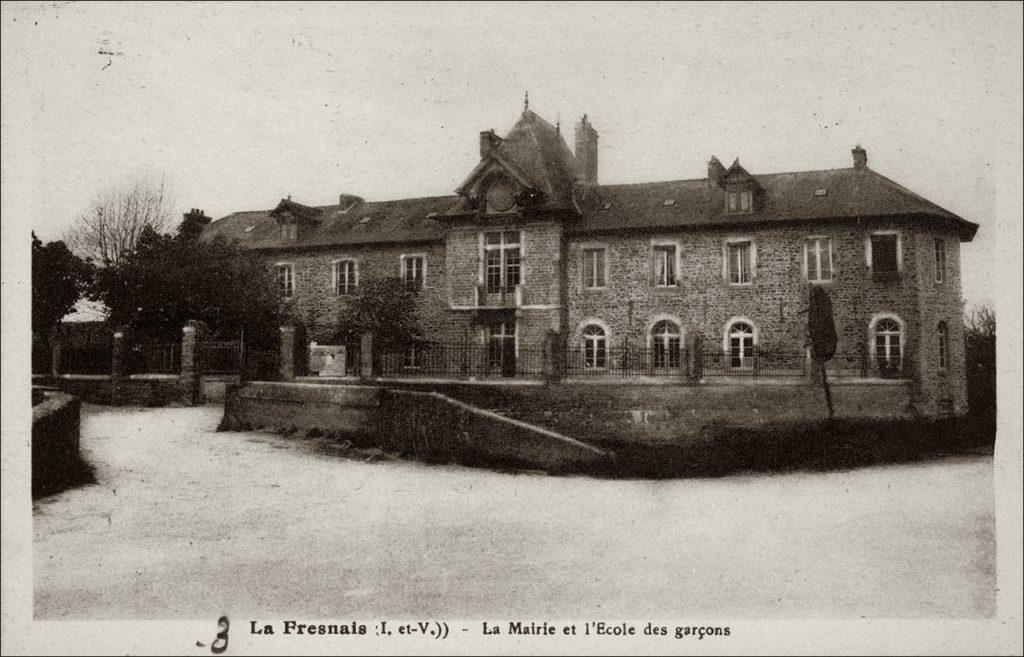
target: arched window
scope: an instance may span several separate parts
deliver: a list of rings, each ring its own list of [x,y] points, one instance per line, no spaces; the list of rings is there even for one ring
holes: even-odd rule
[[[948,369],[949,357],[949,335],[947,323],[942,321],[937,324],[938,366],[940,370],[944,370]]]
[[[902,329],[898,321],[891,318],[882,318],[875,324],[874,338],[876,363],[880,369],[886,370],[900,367],[902,360],[901,344],[902,340]]]
[[[596,324],[589,324],[583,331],[582,335],[584,355],[584,369],[604,369],[607,364],[607,337],[603,328]]]
[[[674,322],[667,320],[658,321],[652,328],[651,335],[651,342],[653,362],[653,367],[666,368],[678,368],[680,364],[680,355],[681,335],[679,327]]]
[[[730,325],[727,334],[731,368],[743,368],[752,366],[754,353],[754,340],[755,334],[753,326],[746,322],[738,321]]]

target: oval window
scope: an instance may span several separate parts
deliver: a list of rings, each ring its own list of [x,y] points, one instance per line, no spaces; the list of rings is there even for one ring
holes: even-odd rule
[[[488,206],[493,210],[499,212],[503,212],[512,208],[515,202],[513,190],[508,184],[502,181],[497,181],[488,188],[487,195]]]

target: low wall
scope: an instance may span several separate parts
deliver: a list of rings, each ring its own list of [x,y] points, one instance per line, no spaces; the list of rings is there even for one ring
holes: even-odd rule
[[[270,427],[285,429],[316,429],[365,436],[379,446],[431,459],[451,459],[492,464],[512,464],[557,471],[603,462],[612,458],[609,453],[558,433],[477,408],[437,393],[386,389],[375,386],[329,385],[305,383],[249,383],[243,386],[228,386],[225,402],[225,414],[220,428],[224,430]]]
[[[356,435],[371,435],[375,432],[377,412],[380,406],[381,389],[373,386],[329,386],[301,383],[256,382],[243,385],[228,384],[225,395],[225,413],[221,425],[221,429],[230,430],[265,427],[283,429],[317,429]]]
[[[33,406],[32,437],[32,486],[33,494],[62,489],[75,475],[79,468],[80,400],[74,396],[57,392],[45,391],[41,402]]]
[[[226,387],[231,384],[237,384],[241,381],[239,375],[204,375],[200,377],[200,398],[203,403],[218,402],[223,402],[225,398]]]
[[[65,374],[47,382],[65,393],[78,397],[83,401],[100,404],[154,406],[163,406],[187,402],[178,376],[161,374],[134,375],[122,378],[116,384],[110,375]]]

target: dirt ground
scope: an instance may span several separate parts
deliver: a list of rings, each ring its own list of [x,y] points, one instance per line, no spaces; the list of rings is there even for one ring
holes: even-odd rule
[[[292,439],[265,433],[215,433],[220,408],[120,409],[86,406],[83,413],[82,451],[95,468],[97,483],[36,501],[34,512],[35,617],[45,619],[202,619],[227,614],[234,618],[376,618],[380,617],[489,618],[579,618],[968,617],[994,614],[995,560],[992,458],[977,456],[837,472],[642,481],[506,473],[397,460],[366,461],[342,456],[323,439]]]

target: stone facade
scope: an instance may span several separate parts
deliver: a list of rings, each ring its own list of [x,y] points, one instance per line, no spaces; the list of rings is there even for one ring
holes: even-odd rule
[[[598,183],[597,131],[585,116],[578,126],[575,155],[565,143],[560,130],[527,109],[504,139],[490,130],[480,134],[480,162],[455,191],[457,196],[372,202],[344,193],[336,206],[309,207],[284,199],[273,211],[236,213],[204,228],[204,236],[223,236],[266,254],[268,266],[291,265],[293,292],[282,301],[286,311],[305,326],[309,341],[329,342],[352,295],[336,294],[335,263],[344,259],[355,261],[358,281],[402,275],[403,258],[422,257],[426,266],[417,312],[424,340],[437,343],[495,345],[488,337],[500,336],[502,350],[513,342],[517,360],[530,349],[549,354],[583,349],[585,328],[599,326],[606,349],[651,349],[655,325],[665,321],[689,356],[679,382],[703,381],[705,355],[731,367],[729,329],[739,322],[751,327],[754,351],[784,355],[810,383],[805,344],[810,284],[820,284],[831,297],[839,351],[831,366],[843,379],[906,379],[914,411],[934,415],[966,412],[959,244],[972,239],[977,227],[867,168],[867,151],[856,147],[851,168],[752,176],[736,161],[727,169],[713,156],[705,179],[604,186]],[[585,286],[584,257],[601,257],[599,281]],[[879,348],[897,356],[882,364],[875,356]],[[669,258],[674,281],[659,278]],[[826,276],[809,276],[809,270],[830,270]],[[596,260],[586,266],[593,278]],[[875,248],[879,271],[871,265]]]

